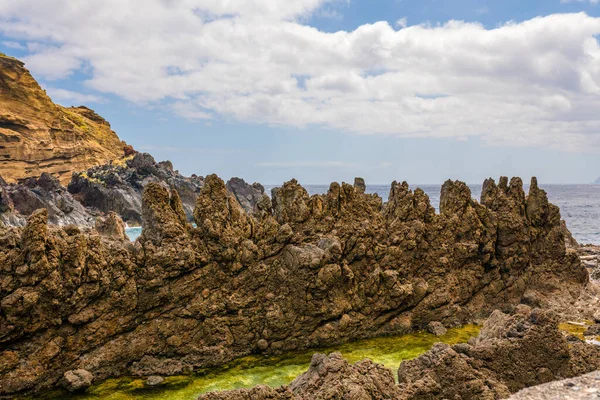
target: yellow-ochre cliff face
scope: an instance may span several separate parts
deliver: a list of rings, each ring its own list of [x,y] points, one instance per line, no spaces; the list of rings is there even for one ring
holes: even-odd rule
[[[54,175],[64,184],[69,182],[72,172],[85,170],[93,166],[103,164],[122,158],[126,144],[120,140],[108,122],[91,110],[83,106],[67,108],[53,103],[29,72],[21,61],[0,53],[0,175],[8,182],[14,182],[19,179],[38,176],[45,171]]]

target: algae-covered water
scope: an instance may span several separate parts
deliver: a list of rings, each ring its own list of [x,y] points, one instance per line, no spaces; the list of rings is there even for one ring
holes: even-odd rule
[[[211,391],[253,387],[258,384],[265,384],[275,387],[290,383],[293,379],[308,369],[312,355],[318,352],[324,353],[339,352],[352,363],[368,358],[396,371],[401,361],[414,358],[430,349],[434,343],[441,342],[452,344],[464,342],[478,334],[480,328],[473,325],[450,329],[446,335],[438,337],[422,332],[395,337],[390,337],[362,340],[330,348],[310,350],[278,356],[251,356],[240,359],[206,373],[165,378],[165,384],[158,388],[145,388],[144,379],[126,378],[111,379],[90,388],[85,394],[69,395],[63,392],[57,392],[36,398],[49,399],[94,400],[98,399],[109,400],[131,400],[135,399],[152,400],[193,400],[200,394]]]

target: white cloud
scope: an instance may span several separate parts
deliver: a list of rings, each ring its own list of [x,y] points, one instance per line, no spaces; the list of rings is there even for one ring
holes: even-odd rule
[[[259,162],[254,165],[258,167],[275,168],[315,168],[324,169],[322,168],[331,169],[361,169],[359,170],[372,169],[380,170],[383,168],[390,168],[394,165],[389,162],[382,162],[375,164],[352,163],[336,161],[284,161],[282,162]]]
[[[600,2],[600,0],[561,0],[561,3],[579,2],[588,2],[591,4],[599,4]]]
[[[103,97],[89,94],[85,94],[64,89],[51,87],[47,87],[46,90],[49,96],[57,103],[69,106],[74,104],[75,106],[92,103],[104,103],[108,101]]]
[[[334,161],[300,161],[296,162],[260,162],[255,165],[259,167],[276,168],[353,168],[360,167],[360,164],[350,163]]]
[[[408,25],[408,21],[406,17],[402,17],[404,18],[401,18],[396,21],[396,25],[401,28],[406,28]]]
[[[24,50],[27,48],[18,42],[12,41],[4,41],[2,42],[3,46],[4,46],[11,49]]]
[[[600,47],[595,35],[600,35],[600,19],[583,14],[558,14],[488,29],[479,24],[451,21],[444,24],[408,26],[400,20],[399,31],[384,21],[363,25],[352,31],[328,33],[303,24],[308,16],[330,6],[327,0],[299,0],[292,2],[265,0],[89,0],[83,3],[64,0],[0,0],[0,30],[5,38],[28,43],[27,65],[36,75],[48,79],[61,79],[85,67],[89,73],[88,88],[120,96],[135,103],[164,103],[175,113],[191,119],[230,118],[245,122],[299,127],[319,125],[351,133],[409,136],[449,137],[463,140],[476,135],[488,144],[550,147],[565,150],[600,149]]]

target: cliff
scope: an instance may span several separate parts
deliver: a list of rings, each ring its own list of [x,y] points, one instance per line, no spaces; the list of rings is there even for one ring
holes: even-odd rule
[[[85,170],[92,166],[106,163],[123,157],[125,145],[111,129],[110,124],[93,111],[83,106],[67,108],[54,104],[20,61],[0,53],[0,175],[9,183],[21,178],[38,177],[44,172],[54,175],[64,184],[69,182],[72,172]]]
[[[356,186],[333,183],[327,194],[311,196],[294,180],[273,191],[273,199],[262,197],[252,216],[244,211],[219,177],[206,176],[193,213],[197,228],[188,223],[179,194],[154,181],[146,185],[142,199],[143,233],[134,244],[123,239],[122,225],[114,214],[89,232],[72,227],[49,227],[47,209],[32,213],[25,228],[0,227],[0,397],[8,398],[57,386],[61,380],[90,382],[120,375],[148,376],[181,374],[199,368],[217,366],[235,358],[253,353],[274,353],[331,345],[353,339],[404,333],[425,327],[434,320],[450,327],[480,320],[498,308],[509,311],[522,302],[541,307],[557,301],[573,302],[589,280],[575,252],[566,251],[559,210],[551,204],[534,179],[527,196],[519,178],[486,181],[481,204],[471,199],[470,190],[464,183],[449,181],[443,185],[440,214],[435,213],[423,191],[394,182],[385,206],[378,196],[365,194],[360,179]]]

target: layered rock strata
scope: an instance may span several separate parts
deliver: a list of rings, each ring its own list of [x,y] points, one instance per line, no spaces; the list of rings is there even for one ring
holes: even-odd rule
[[[151,376],[181,374],[199,367],[211,367],[251,353],[276,353],[335,344],[352,339],[410,332],[437,321],[448,327],[480,320],[499,308],[510,312],[520,302],[542,307],[550,299],[573,300],[589,279],[576,254],[566,251],[559,213],[533,179],[528,197],[524,193],[520,179],[485,182],[481,204],[473,200],[465,183],[448,181],[442,187],[440,214],[436,214],[423,190],[410,191],[406,183],[393,183],[385,206],[377,195],[364,194],[364,185],[332,184],[327,194],[310,196],[294,179],[273,191],[273,198],[250,216],[216,175],[206,177],[193,213],[196,228],[188,223],[180,194],[152,181],[145,186],[142,201],[143,233],[134,244],[105,232],[120,231],[115,221],[99,221],[98,232],[85,232],[73,227],[47,227],[48,212],[40,209],[31,215],[25,228],[0,227],[0,396],[8,397],[56,386],[69,371],[90,372],[95,382],[116,375]]]
[[[0,174],[8,183],[15,183],[19,178],[38,177],[44,172],[57,176],[63,184],[68,183],[73,171],[82,171],[92,166],[123,158],[126,146],[111,129],[110,124],[93,111],[83,106],[66,108],[53,103],[32,76],[21,61],[0,53]]]

